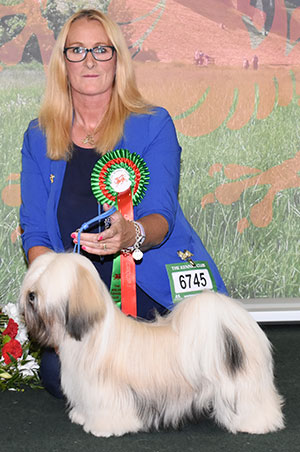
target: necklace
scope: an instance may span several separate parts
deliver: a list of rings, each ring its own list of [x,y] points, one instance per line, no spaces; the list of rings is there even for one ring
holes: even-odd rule
[[[98,123],[92,132],[88,132],[85,130],[87,133],[85,137],[85,138],[82,139],[82,143],[86,145],[95,146],[95,142],[94,135],[97,128],[99,124],[100,123]]]
[[[95,142],[95,137],[94,139],[95,133],[95,132],[101,121],[101,119],[97,124],[93,130],[94,131],[88,132],[86,128],[82,125],[81,126],[84,130],[86,134],[86,136],[81,140],[83,144],[92,146],[94,147],[96,143]]]
[[[92,133],[88,133],[82,141],[82,143],[86,145],[88,144],[92,146],[96,145],[95,144],[94,137],[94,132]]]

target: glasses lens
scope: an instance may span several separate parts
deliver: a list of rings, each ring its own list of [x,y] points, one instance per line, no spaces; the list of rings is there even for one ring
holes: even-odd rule
[[[82,61],[85,57],[86,55],[86,49],[83,47],[72,47],[65,50],[66,56],[69,61],[76,62]]]
[[[108,46],[97,46],[92,49],[92,52],[95,59],[99,61],[106,61],[111,59],[113,55],[113,48]]]

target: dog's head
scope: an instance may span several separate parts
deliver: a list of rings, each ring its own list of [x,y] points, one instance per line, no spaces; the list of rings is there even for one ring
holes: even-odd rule
[[[20,299],[20,308],[24,315],[28,329],[36,340],[43,345],[58,346],[66,333],[77,340],[81,340],[84,334],[97,322],[101,321],[112,303],[110,296],[92,263],[86,258],[78,254],[49,252],[38,257],[30,266],[26,274],[21,288]]]

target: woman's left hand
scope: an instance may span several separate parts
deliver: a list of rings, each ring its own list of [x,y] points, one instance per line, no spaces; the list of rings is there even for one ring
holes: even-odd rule
[[[99,233],[81,233],[80,238],[80,245],[83,250],[91,254],[101,255],[109,255],[117,253],[122,249],[131,246],[135,243],[135,235],[136,237],[135,228],[133,222],[126,220],[120,212],[116,210],[110,217],[111,227]],[[78,239],[78,232],[74,232],[70,235],[73,239],[74,244],[76,244]],[[104,204],[104,211],[108,211],[110,207],[108,204]]]

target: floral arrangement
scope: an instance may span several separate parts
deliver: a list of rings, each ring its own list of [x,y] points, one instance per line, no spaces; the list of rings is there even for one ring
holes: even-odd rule
[[[24,321],[20,314],[17,305],[10,303],[0,309],[0,390],[11,390],[22,391],[25,385],[35,388],[41,387],[40,380],[38,374],[40,356],[40,352],[36,345],[32,343],[29,339]]]

